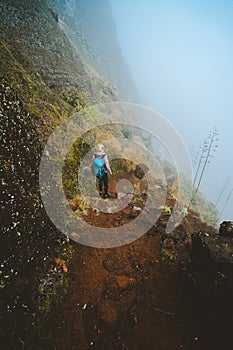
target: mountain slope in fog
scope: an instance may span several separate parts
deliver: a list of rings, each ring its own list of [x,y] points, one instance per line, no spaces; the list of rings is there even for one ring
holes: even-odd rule
[[[91,69],[82,57],[77,47],[71,44],[70,39],[59,24],[57,16],[55,12],[49,4],[45,0],[31,1],[33,0],[25,1],[10,0],[1,2],[0,7],[1,19],[0,26],[2,50],[7,46],[12,53],[16,61],[30,74],[39,74],[46,83],[49,88],[53,89],[60,90],[66,87],[76,88],[83,92],[89,92],[95,101],[100,100],[99,90],[106,90],[106,82],[98,73]],[[4,68],[7,62],[2,62],[0,70],[1,75],[7,74],[9,76],[14,75],[14,67],[9,67]],[[101,99],[107,101],[112,100],[115,93],[113,88],[109,84],[107,93],[101,95]],[[110,99],[104,97],[109,93]]]
[[[111,10],[111,6],[108,0],[68,0],[64,1],[58,0],[48,0],[58,13],[59,20],[64,21],[72,31],[72,39],[77,46],[85,59],[89,63],[104,77],[110,80],[117,88],[124,99],[132,102],[137,102],[139,98],[133,81],[131,75],[130,70],[124,58],[118,41],[117,34]]]

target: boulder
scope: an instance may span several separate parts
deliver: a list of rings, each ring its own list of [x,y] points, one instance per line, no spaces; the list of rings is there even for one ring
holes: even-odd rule
[[[142,179],[148,171],[150,169],[144,164],[141,164],[137,165],[137,166],[135,170],[135,176],[140,179]]]
[[[231,221],[225,221],[220,225],[219,234],[220,235],[224,237],[226,237],[233,238],[233,222]]]
[[[206,232],[200,232],[193,235],[192,238],[192,243],[191,258],[197,261],[203,261],[211,263],[216,263],[233,264],[233,242],[231,238],[223,236],[219,234],[210,234]]]
[[[216,304],[213,308],[219,304],[221,299],[231,301],[233,290],[233,238],[223,236],[220,234],[215,234],[205,231],[201,231],[192,235],[192,244],[189,261],[186,266],[186,276],[196,288],[196,292],[214,298]],[[221,227],[226,227],[222,223]],[[232,311],[233,313],[233,306]]]
[[[186,263],[182,266],[183,285],[186,297],[186,302],[185,306],[190,319],[192,320],[194,328],[198,329],[198,333],[203,342],[199,348],[212,349],[227,349],[232,342],[232,325],[233,305],[232,301],[233,289],[233,239],[229,234],[232,229],[230,223],[223,223],[220,228],[219,234],[204,230],[192,235],[192,244],[190,257]]]

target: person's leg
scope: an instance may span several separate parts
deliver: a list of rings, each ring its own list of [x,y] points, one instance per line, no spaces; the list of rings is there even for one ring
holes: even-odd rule
[[[106,198],[108,195],[108,175],[106,172],[103,176],[103,179],[102,177],[104,184],[104,194]]]
[[[102,177],[97,176],[99,191],[99,193],[102,194]]]

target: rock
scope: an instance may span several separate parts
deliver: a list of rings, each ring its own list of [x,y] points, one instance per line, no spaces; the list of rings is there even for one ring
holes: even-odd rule
[[[233,222],[231,221],[225,221],[220,225],[219,234],[220,235],[224,237],[228,237],[233,238]]]
[[[212,233],[208,230],[204,230],[192,235],[192,244],[190,257],[182,270],[184,291],[187,297],[186,308],[190,317],[194,322],[195,327],[201,330],[200,339],[202,337],[208,340],[206,348],[211,349],[227,348],[232,339],[232,324],[233,306],[232,302],[233,288],[233,243],[232,236],[223,236],[229,233],[232,229],[229,223],[222,223],[220,230],[220,234]]]
[[[116,282],[120,289],[130,289],[134,287],[136,283],[135,279],[134,278],[130,278],[125,276],[116,276],[115,278]]]
[[[129,219],[133,219],[137,217],[138,216],[138,212],[137,211],[133,211],[133,209],[128,216]]]
[[[135,170],[135,176],[140,179],[142,179],[148,171],[150,169],[144,164],[141,164],[137,165],[137,166]]]
[[[131,208],[127,207],[123,210],[123,213],[127,216],[129,216],[132,210]]]
[[[205,232],[201,232],[192,236],[192,244],[191,257],[198,260],[206,260],[212,263],[224,263],[233,264],[233,240],[228,237],[226,237],[216,234],[211,234],[209,235]]]
[[[192,244],[190,256],[190,260],[187,264],[187,276],[191,284],[196,287],[196,292],[206,296],[212,296],[218,304],[220,301],[220,297],[224,299],[232,296],[233,290],[233,238],[221,236],[220,234],[212,234],[205,231],[201,231],[193,235],[192,236]]]
[[[142,211],[142,208],[141,207],[133,206],[133,210],[138,211]]]

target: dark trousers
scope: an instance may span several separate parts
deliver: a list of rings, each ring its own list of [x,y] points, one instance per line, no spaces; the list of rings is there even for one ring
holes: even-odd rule
[[[99,189],[99,192],[103,192],[103,184],[104,186],[104,194],[108,194],[108,175],[106,171],[105,174],[101,177],[97,176]]]

